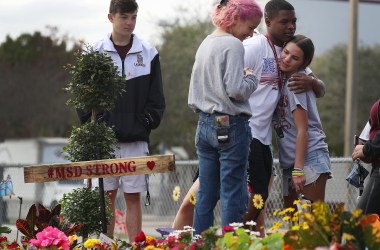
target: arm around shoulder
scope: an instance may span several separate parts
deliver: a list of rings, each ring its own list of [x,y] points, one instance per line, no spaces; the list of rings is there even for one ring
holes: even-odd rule
[[[311,77],[313,78],[312,85],[313,92],[315,93],[317,98],[323,97],[325,94],[325,84],[322,80],[317,78],[314,74],[310,74]]]

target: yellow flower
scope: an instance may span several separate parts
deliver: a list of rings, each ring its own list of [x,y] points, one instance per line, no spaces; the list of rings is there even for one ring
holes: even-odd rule
[[[327,226],[323,226],[323,227],[325,231],[325,232],[329,233],[331,230],[331,229],[330,225],[325,225]]]
[[[144,250],[155,250],[156,249],[155,246],[150,245],[146,247],[145,246]]]
[[[281,210],[283,211],[278,212],[278,215],[285,215],[286,214],[286,210]]]
[[[282,226],[282,223],[278,222],[274,222],[273,226],[268,230],[273,231],[274,231],[278,229]]]
[[[181,192],[180,191],[180,187],[178,186],[176,186],[173,191],[172,197],[174,201],[178,201],[180,197]]]
[[[311,204],[307,203],[305,203],[301,205],[301,208],[304,209],[311,207]]]
[[[298,222],[299,218],[299,216],[297,215],[293,215],[292,220],[294,222]]]
[[[84,243],[84,247],[87,248],[95,248],[93,247],[97,244],[100,244],[101,243],[99,239],[89,239]]]
[[[147,235],[146,238],[146,244],[149,245],[155,245],[156,241],[154,237],[152,236]]]
[[[351,213],[354,217],[355,218],[360,218],[358,217],[362,214],[362,210],[360,209],[354,209],[356,210],[352,210]]]
[[[77,235],[72,235],[68,237],[70,242],[70,246],[71,245],[77,240]]]
[[[296,210],[292,207],[288,207],[290,208],[286,208],[285,211],[284,209],[285,213],[292,213]]]
[[[302,224],[302,228],[305,230],[309,229],[309,225],[305,222]]]
[[[284,216],[283,219],[283,221],[286,221],[290,220],[290,216]]]
[[[189,199],[191,204],[195,205],[196,203],[196,195],[193,191],[192,193],[191,191]]]
[[[262,209],[264,205],[264,202],[262,196],[259,194],[255,194],[252,200],[254,207],[258,209]]]
[[[312,223],[315,221],[315,217],[311,214],[310,213],[306,213],[302,215],[304,216],[303,217],[308,221]]]
[[[342,237],[343,235],[343,239],[344,238],[349,241],[356,239],[354,238],[356,237],[352,235],[347,233],[343,233]]]
[[[302,202],[300,201],[302,200],[297,199],[299,200],[294,200],[293,204],[296,205]]]
[[[281,211],[280,209],[276,209],[273,213],[274,217],[275,216]]]
[[[301,228],[300,227],[299,225],[294,225],[292,228],[292,230],[297,231]]]

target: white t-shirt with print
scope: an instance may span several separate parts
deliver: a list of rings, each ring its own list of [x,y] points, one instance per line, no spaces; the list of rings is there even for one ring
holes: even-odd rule
[[[244,40],[243,44],[245,49],[245,57],[244,59],[245,67],[249,67],[253,70],[253,74],[259,77],[259,83],[257,88],[251,95],[249,99],[252,115],[249,121],[253,138],[255,138],[265,145],[271,145],[272,139],[272,118],[280,96],[280,91],[278,85],[278,73],[273,51],[265,35],[260,34]],[[278,57],[280,56],[283,47],[274,46]],[[311,71],[308,67],[306,71],[308,75]]]
[[[243,42],[245,49],[245,66],[254,70],[254,75],[260,76],[258,87],[251,95],[249,99],[252,115],[249,121],[253,138],[260,140],[264,145],[270,145],[272,140],[272,134],[271,123],[274,110],[279,99],[278,77],[276,61],[275,62],[274,54],[265,36],[261,34],[248,39]],[[277,56],[279,56],[281,52],[282,47],[275,46]]]

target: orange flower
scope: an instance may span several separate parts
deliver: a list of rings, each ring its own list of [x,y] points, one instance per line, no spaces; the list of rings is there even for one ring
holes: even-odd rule
[[[284,242],[283,245],[283,250],[293,250],[293,247],[292,246],[287,244]]]
[[[146,236],[146,243],[147,245],[151,245],[155,246],[156,245],[156,241],[154,237],[150,236]]]
[[[376,222],[376,221],[379,222],[379,216],[376,214],[369,214],[367,215],[363,218],[360,220],[359,224],[363,226],[363,227],[368,224],[372,224]]]
[[[373,229],[377,230],[377,232],[380,232],[380,220],[375,221],[372,225]]]

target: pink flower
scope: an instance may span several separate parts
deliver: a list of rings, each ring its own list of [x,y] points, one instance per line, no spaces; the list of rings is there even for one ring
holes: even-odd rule
[[[173,236],[168,236],[166,240],[169,248],[170,248],[174,247],[176,242],[176,238]]]
[[[225,226],[223,226],[222,229],[223,234],[227,232],[234,232],[234,230],[235,232],[234,227],[227,225]]]
[[[49,226],[42,231],[36,234],[37,239],[31,239],[29,242],[38,248],[48,247],[53,246],[57,246],[55,247],[60,248],[63,250],[69,250],[70,248],[70,242],[68,237],[61,231],[56,228]]]

